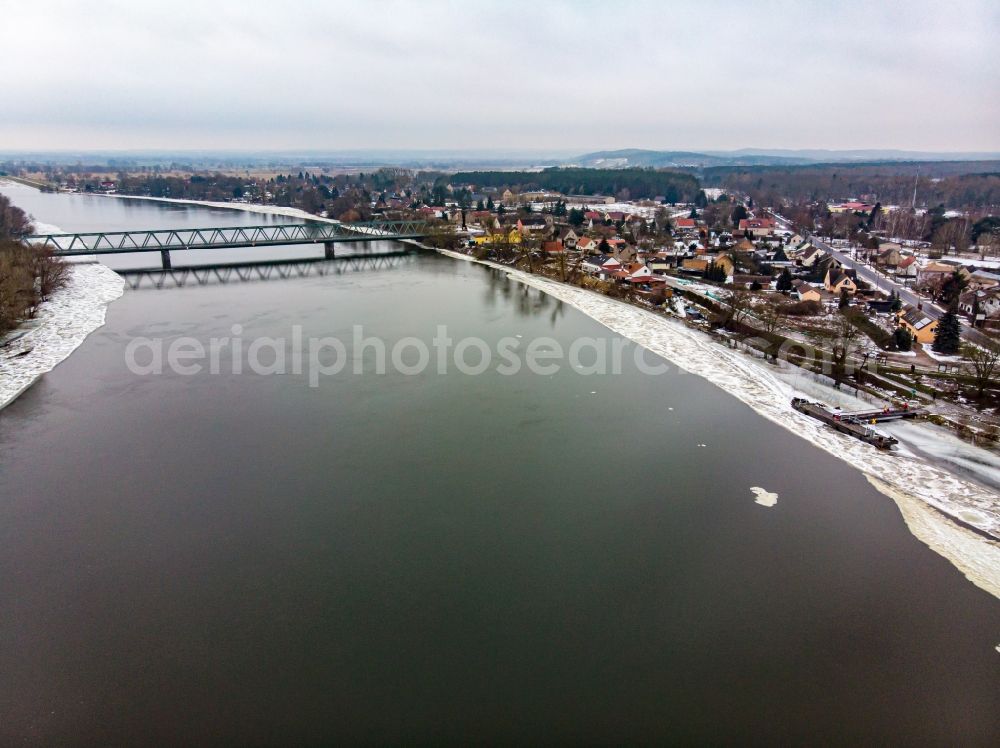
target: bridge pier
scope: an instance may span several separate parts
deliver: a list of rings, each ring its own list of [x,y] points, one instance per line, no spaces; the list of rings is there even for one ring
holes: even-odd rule
[[[335,242],[324,242],[324,253],[326,259],[335,259]]]
[[[163,269],[171,269],[171,259],[169,250],[164,249],[160,250],[162,266]]]

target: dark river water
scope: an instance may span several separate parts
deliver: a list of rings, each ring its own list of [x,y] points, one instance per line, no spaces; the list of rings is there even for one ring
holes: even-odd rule
[[[323,376],[311,387],[308,374],[213,373],[141,375],[125,365],[130,340],[222,339],[240,325],[242,338],[333,337],[350,342],[355,324],[390,347],[410,335],[429,342],[441,324],[455,340],[476,335],[495,351],[501,340],[616,338],[589,317],[483,267],[422,253],[385,270],[255,283],[131,291],[110,306],[106,325],[0,415],[0,744],[260,744],[387,743],[875,742],[996,745],[1000,732],[1000,604],[909,533],[893,501],[873,489],[860,472],[771,423],[709,383],[688,374],[644,375],[628,349],[621,372],[586,376],[567,364],[551,375],[422,371],[374,373],[377,355],[348,350],[366,373]],[[40,220],[68,230],[262,223],[262,216],[3,188]],[[753,485],[780,495],[774,508],[754,503]]]

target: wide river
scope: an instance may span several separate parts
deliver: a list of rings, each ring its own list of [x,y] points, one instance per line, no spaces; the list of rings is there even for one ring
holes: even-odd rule
[[[0,415],[0,744],[316,744],[338,742],[872,742],[997,745],[1000,736],[1000,603],[910,534],[893,500],[873,489],[861,473],[758,415],[710,383],[690,374],[643,374],[628,345],[621,373],[590,374],[566,362],[553,374],[424,370],[375,372],[374,348],[310,386],[309,373],[236,373],[225,360],[218,373],[133,373],[126,364],[129,341],[225,338],[239,325],[245,346],[262,336],[351,339],[355,324],[390,347],[411,335],[429,343],[441,324],[455,341],[475,335],[496,352],[500,339],[621,340],[585,315],[482,266],[425,252],[379,270],[262,282],[129,291],[109,307],[106,325]],[[252,214],[3,187],[3,191],[40,221],[68,230],[251,224],[279,220]],[[755,502],[753,486],[778,495],[773,507]]]

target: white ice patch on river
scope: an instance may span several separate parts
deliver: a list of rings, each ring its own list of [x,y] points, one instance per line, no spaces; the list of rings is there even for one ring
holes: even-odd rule
[[[36,318],[15,332],[15,339],[0,349],[0,409],[6,406],[44,374],[50,371],[72,353],[88,335],[104,324],[107,305],[122,295],[125,285],[121,277],[103,264],[72,264],[68,284],[40,306]]]
[[[749,490],[756,496],[755,503],[767,507],[773,507],[777,503],[778,495],[777,493],[767,491],[767,490],[761,487],[754,486]]]

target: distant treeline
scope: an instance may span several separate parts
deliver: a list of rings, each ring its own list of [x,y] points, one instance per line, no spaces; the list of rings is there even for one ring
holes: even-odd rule
[[[801,203],[815,201],[834,201],[853,197],[889,204],[909,205],[913,199],[915,187],[917,207],[930,207],[945,204],[950,210],[989,211],[1000,205],[1000,161],[958,162],[893,162],[862,164],[832,164],[785,167],[760,166],[748,167],[711,167],[703,171],[706,184],[720,186],[735,192],[748,194],[761,204]]]
[[[627,199],[651,199],[660,195],[668,202],[689,202],[694,200],[700,190],[699,182],[693,175],[681,172],[634,168],[620,169],[551,168],[536,172],[514,171],[489,171],[459,172],[445,179],[454,185],[473,185],[477,188],[508,188],[514,191],[539,190],[551,190],[566,194],[609,195]]]

